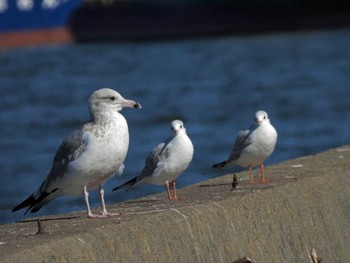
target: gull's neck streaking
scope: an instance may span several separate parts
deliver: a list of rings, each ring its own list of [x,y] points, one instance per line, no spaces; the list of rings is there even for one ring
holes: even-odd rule
[[[96,122],[101,123],[109,122],[120,116],[121,116],[118,110],[114,109],[108,105],[109,106],[101,107],[99,108],[94,110],[90,110],[90,114],[92,122]]]
[[[127,102],[117,91],[112,93],[104,93],[100,94],[98,93],[94,93],[90,96],[89,103],[89,110],[91,118],[93,122],[108,122],[110,121],[119,115],[119,111],[121,111],[123,107],[123,102]]]

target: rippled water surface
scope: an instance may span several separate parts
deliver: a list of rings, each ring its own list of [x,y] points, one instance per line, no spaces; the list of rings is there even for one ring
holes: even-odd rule
[[[211,169],[211,164],[225,159],[229,153],[238,129],[247,127],[252,123],[255,112],[260,109],[266,110],[279,135],[276,150],[265,164],[275,164],[294,157],[312,154],[334,147],[349,143],[350,104],[350,31],[316,32],[235,37],[201,40],[186,40],[173,42],[100,44],[57,46],[23,49],[0,52],[0,85],[1,89],[0,106],[0,145],[1,149],[0,168],[0,223],[24,219],[22,211],[15,213],[9,212],[13,207],[35,191],[50,168],[53,156],[63,138],[88,119],[87,100],[93,90],[108,86],[119,91],[123,96],[141,102],[143,110],[124,109],[123,114],[128,120],[131,138],[129,151],[125,162],[126,168],[122,177],[112,179],[105,184],[106,200],[109,204],[158,192],[164,191],[163,187],[147,185],[128,192],[111,192],[112,188],[137,174],[142,167],[147,154],[154,146],[170,135],[170,121],[176,118],[183,119],[195,147],[195,156],[189,168],[177,181],[178,188],[227,173],[233,170],[218,171]],[[35,215],[41,215],[85,210],[82,196],[57,198]],[[96,192],[89,196],[93,207],[99,206],[98,196]]]

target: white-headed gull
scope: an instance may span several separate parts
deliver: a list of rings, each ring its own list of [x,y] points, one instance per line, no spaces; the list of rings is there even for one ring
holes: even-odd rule
[[[34,193],[21,203],[12,209],[13,212],[23,208],[28,207],[27,211],[36,212],[43,206],[55,198],[62,195],[74,195],[83,194],[85,200],[88,218],[96,218],[109,216],[114,214],[106,212],[103,186],[106,181],[118,172],[122,172],[124,166],[123,162],[127,154],[129,143],[129,134],[127,122],[123,116],[119,113],[124,107],[135,108],[141,108],[140,104],[134,101],[125,99],[115,90],[105,88],[96,91],[90,96],[89,103],[89,109],[91,117],[91,121],[83,125],[80,129],[76,130],[63,140],[54,158],[52,167],[47,176],[35,193]],[[91,213],[88,197],[88,192],[98,187],[99,188],[102,210],[100,215],[95,215]]]
[[[214,168],[237,166],[248,166],[251,184],[253,182],[252,171],[252,166],[260,166],[260,172],[261,176],[260,183],[268,182],[267,181],[264,176],[264,167],[263,162],[273,153],[277,140],[277,133],[275,129],[271,124],[268,115],[265,111],[260,110],[255,113],[255,122],[249,129],[241,130],[239,131],[233,147],[233,149],[228,159],[220,163],[213,165]]]
[[[171,130],[173,131],[173,135],[162,143],[156,146],[149,154],[146,159],[145,165],[138,176],[119,186],[113,189],[113,191],[126,187],[135,187],[147,183],[158,185],[165,185],[169,200],[177,200],[175,180],[180,174],[184,172],[191,162],[193,156],[194,148],[192,143],[186,132],[183,122],[180,120],[175,120],[171,122]],[[174,191],[174,197],[171,196],[169,188],[169,183],[171,183]]]

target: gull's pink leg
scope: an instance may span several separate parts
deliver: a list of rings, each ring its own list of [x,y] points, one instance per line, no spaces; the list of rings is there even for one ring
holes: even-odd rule
[[[99,190],[100,194],[101,204],[102,214],[100,214],[104,217],[109,216],[117,216],[121,214],[117,213],[111,213],[107,212],[104,199],[104,191],[102,186],[99,186]]]
[[[264,171],[264,167],[263,162],[260,166],[260,173],[261,177],[259,183],[267,183],[270,181],[266,179],[265,180]]]
[[[172,181],[172,185],[174,192],[174,196],[172,200],[177,200],[177,198],[176,185],[175,181]]]
[[[86,186],[84,186],[83,192],[84,196],[85,204],[86,202],[87,212],[87,217],[90,218],[94,218],[99,217],[99,216],[92,214],[90,207],[88,198],[89,194],[87,191]]]
[[[165,184],[168,196],[168,199],[171,200],[171,196],[169,186],[169,182],[167,181],[166,180]]]
[[[254,183],[252,172],[252,166],[250,165],[248,165],[248,169],[250,180],[251,185],[253,183]]]
[[[85,186],[83,191],[85,203],[86,203],[87,211],[87,217],[90,218],[105,218],[109,215],[106,215],[109,214],[105,211],[106,212],[107,214],[104,214],[103,211],[101,215],[98,215],[92,214],[90,207],[88,198],[89,194]],[[103,194],[102,192],[102,196],[101,203],[103,203],[102,205],[102,209],[107,210],[105,208]],[[101,192],[100,193],[101,195]]]

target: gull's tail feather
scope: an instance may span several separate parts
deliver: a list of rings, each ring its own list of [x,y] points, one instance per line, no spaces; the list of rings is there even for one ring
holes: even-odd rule
[[[128,187],[127,191],[138,181],[138,177],[135,177],[130,180],[124,183],[123,184],[116,187],[111,191],[115,191],[123,188]]]
[[[38,211],[46,204],[53,199],[58,196],[57,187],[57,189],[55,189],[49,193],[45,192],[41,193],[39,197],[36,197],[36,194],[33,194],[26,199],[18,205],[13,208],[12,211],[13,212],[17,211],[24,208],[28,207],[28,208],[24,214],[25,215],[29,212],[34,213]]]
[[[214,166],[211,167],[216,168],[221,168],[225,166],[228,162],[227,160],[222,162],[212,165]]]

